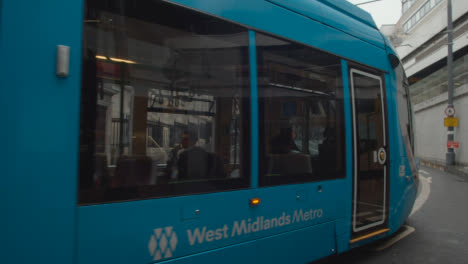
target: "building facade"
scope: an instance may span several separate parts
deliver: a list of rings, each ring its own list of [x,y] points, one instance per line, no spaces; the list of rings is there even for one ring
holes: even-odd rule
[[[402,2],[402,16],[395,25],[383,25],[381,31],[390,39],[400,56],[410,83],[410,91],[413,104],[415,132],[415,155],[423,160],[441,163],[445,163],[445,157],[447,150],[447,130],[443,122],[445,116],[444,111],[447,105],[448,98],[447,41],[447,0],[407,0]],[[460,147],[456,150],[456,164],[468,165],[468,0],[452,0],[453,27],[454,77],[454,104],[456,111],[456,115],[459,119],[459,126],[455,128],[455,140],[460,142]]]

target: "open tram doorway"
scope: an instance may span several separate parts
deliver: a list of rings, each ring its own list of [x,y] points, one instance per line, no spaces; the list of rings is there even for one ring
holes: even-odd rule
[[[384,88],[381,75],[373,74],[352,68],[350,72],[353,127],[353,200],[352,223],[352,233],[351,242],[356,242],[369,237],[388,231],[388,192],[389,188],[388,179],[387,143],[386,126],[386,109]]]

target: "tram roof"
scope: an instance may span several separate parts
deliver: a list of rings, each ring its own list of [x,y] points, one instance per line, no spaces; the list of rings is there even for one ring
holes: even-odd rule
[[[294,11],[295,12],[320,21],[326,23],[329,19],[329,14],[338,12],[358,22],[363,23],[375,29],[378,29],[372,17],[369,13],[346,0],[277,0],[267,0],[270,2]]]
[[[282,7],[291,11],[339,30],[383,49],[386,44],[371,15],[365,11],[346,0],[266,0],[275,5]]]
[[[349,16],[355,19],[372,27],[377,29],[377,27],[371,15],[366,11],[349,2],[346,0],[319,0],[317,1],[321,2],[330,7],[336,9]]]

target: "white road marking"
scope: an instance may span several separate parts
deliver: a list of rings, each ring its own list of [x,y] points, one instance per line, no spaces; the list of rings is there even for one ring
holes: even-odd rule
[[[425,204],[429,197],[430,193],[430,186],[432,183],[432,177],[426,177],[420,176],[419,179],[420,179],[421,187],[421,191],[415,201],[412,212],[411,211],[410,216],[414,214],[416,212]],[[422,171],[421,169],[420,172]]]
[[[429,175],[429,173],[427,171],[420,169],[419,172],[420,173],[427,175]]]
[[[387,248],[388,248],[397,242],[406,237],[415,231],[415,228],[407,225],[405,225],[401,228],[405,228],[405,230],[399,234],[386,241],[382,244],[375,248],[374,247],[374,251],[381,251]]]

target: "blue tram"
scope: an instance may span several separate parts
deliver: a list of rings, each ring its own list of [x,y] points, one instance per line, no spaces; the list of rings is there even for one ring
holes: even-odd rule
[[[221,261],[225,263],[306,263],[380,239],[397,231],[409,215],[415,199],[418,182],[413,155],[412,123],[407,81],[400,62],[388,41],[378,30],[369,14],[344,0],[232,0],[212,1],[190,0],[93,0],[59,1],[1,0],[0,5],[0,62],[1,107],[4,119],[0,134],[6,144],[1,159],[2,263],[215,263]]]

